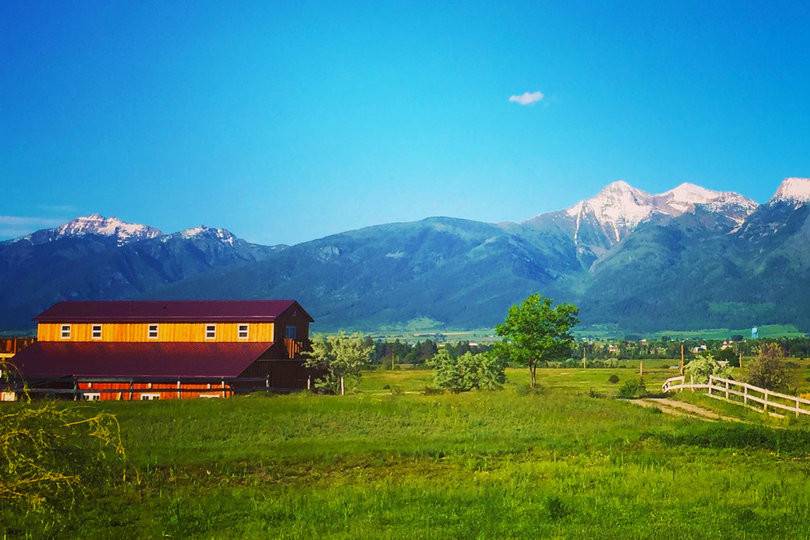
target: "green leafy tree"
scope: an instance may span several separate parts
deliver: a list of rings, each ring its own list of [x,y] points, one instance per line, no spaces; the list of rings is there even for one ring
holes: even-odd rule
[[[428,365],[435,369],[435,381],[437,386],[456,392],[468,391],[475,389],[498,389],[505,381],[505,364],[501,357],[491,353],[481,353],[475,354],[467,352],[459,356],[452,356],[449,351],[442,349],[428,361]]]
[[[497,352],[512,361],[527,366],[530,372],[532,389],[536,386],[536,369],[540,362],[568,357],[574,340],[570,330],[578,323],[578,308],[572,304],[562,304],[552,307],[552,300],[533,293],[520,304],[514,305],[510,308],[504,321],[496,327],[496,333],[504,338],[498,345]]]
[[[717,361],[724,361],[728,362],[728,366],[739,367],[739,355],[731,348],[728,348],[720,350],[714,356]]]
[[[697,383],[704,383],[708,382],[711,375],[727,378],[731,375],[732,370],[730,365],[723,366],[710,354],[705,354],[690,361],[684,368],[686,373],[690,377],[690,381]]]
[[[336,335],[318,335],[313,338],[310,351],[304,353],[306,367],[316,370],[319,374],[315,387],[334,393],[345,394],[347,380],[350,384],[356,384],[360,377],[362,368],[368,363],[374,348],[373,344],[368,343],[360,334],[348,335],[342,332]]]
[[[767,343],[762,345],[756,358],[749,365],[747,382],[753,385],[777,391],[787,390],[791,381],[789,372],[784,359],[784,353],[782,347],[777,343]]]

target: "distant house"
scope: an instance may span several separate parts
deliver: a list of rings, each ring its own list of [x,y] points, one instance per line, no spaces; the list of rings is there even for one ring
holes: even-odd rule
[[[63,394],[86,400],[127,400],[186,399],[196,397],[229,397],[235,393],[261,389],[288,391],[307,388],[309,375],[300,354],[307,345],[312,318],[295,300],[262,300],[258,301],[90,301],[57,303],[37,316],[37,341],[15,355],[12,360],[33,392]]]

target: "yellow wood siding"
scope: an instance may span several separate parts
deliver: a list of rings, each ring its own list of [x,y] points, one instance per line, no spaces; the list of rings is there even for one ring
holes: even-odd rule
[[[274,323],[209,323],[201,322],[199,323],[110,323],[102,324],[102,336],[100,340],[91,337],[93,323],[42,323],[38,325],[38,341],[73,341],[136,342],[272,342],[274,337]],[[205,339],[207,324],[216,324],[216,339]],[[158,339],[148,339],[148,328],[150,324],[158,324]],[[242,324],[248,324],[248,339],[238,339],[238,326]],[[61,339],[61,324],[71,324],[71,338]]]

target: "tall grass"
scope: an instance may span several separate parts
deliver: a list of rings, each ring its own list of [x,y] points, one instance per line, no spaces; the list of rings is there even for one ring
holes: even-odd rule
[[[591,387],[613,396],[616,390],[605,370],[546,370],[538,373],[544,392],[520,392],[528,377],[523,371],[508,371],[511,381],[503,391],[432,395],[421,392],[430,373],[390,372],[366,374],[361,392],[347,397],[306,395],[241,397],[223,401],[92,403],[96,411],[114,413],[119,419],[131,466],[141,479],[78,501],[60,524],[59,534],[92,536],[303,537],[396,537],[419,538],[496,537],[597,537],[601,538],[674,537],[805,537],[810,535],[809,431],[803,423],[776,429],[766,424],[734,425],[671,417],[613,399],[592,397]],[[662,371],[648,375],[650,388],[667,375]],[[3,520],[0,532],[7,532],[20,524]],[[386,384],[403,388],[398,396],[382,389]],[[638,376],[630,370],[622,379]]]

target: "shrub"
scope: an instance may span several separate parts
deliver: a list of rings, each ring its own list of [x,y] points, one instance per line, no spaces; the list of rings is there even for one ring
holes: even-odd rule
[[[620,379],[619,378],[616,374],[612,374],[608,379],[608,382],[612,384],[616,384],[618,383]]]
[[[730,376],[732,371],[730,366],[723,366],[710,354],[698,357],[690,361],[685,367],[685,371],[689,378],[697,383],[707,383],[711,375],[722,377],[726,378]]]
[[[618,397],[624,399],[633,399],[643,397],[648,393],[643,379],[639,378],[640,379],[629,379],[621,386],[618,392]]]
[[[790,383],[790,376],[784,360],[784,353],[780,345],[773,343],[768,343],[761,347],[757,357],[750,363],[747,382],[753,385],[777,391],[786,390]]]
[[[442,350],[429,360],[429,365],[435,369],[435,381],[437,386],[456,392],[468,391],[474,389],[498,389],[505,380],[505,362],[492,353],[483,353],[475,354],[468,352],[458,357],[451,356],[446,350]]]

